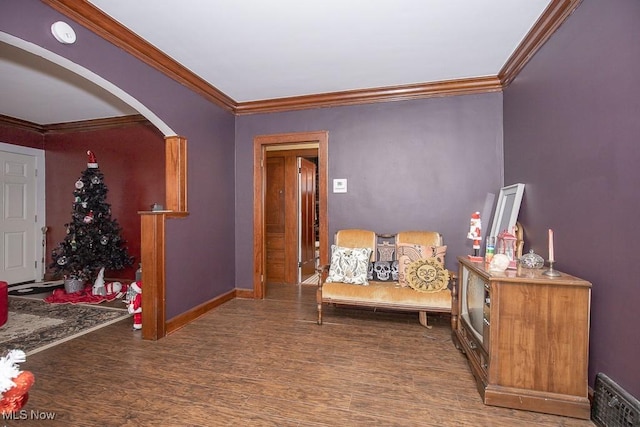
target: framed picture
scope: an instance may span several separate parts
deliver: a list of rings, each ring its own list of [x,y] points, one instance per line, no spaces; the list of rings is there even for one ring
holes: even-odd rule
[[[525,186],[524,184],[520,183],[504,187],[500,191],[497,202],[489,238],[493,238],[493,242],[497,242],[497,237],[500,232],[505,230],[510,231],[515,227],[517,220]]]

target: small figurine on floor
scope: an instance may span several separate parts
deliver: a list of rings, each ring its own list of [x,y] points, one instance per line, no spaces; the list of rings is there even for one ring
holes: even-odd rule
[[[138,330],[142,329],[142,306],[141,308],[142,300],[142,282],[131,282],[130,288],[136,293],[130,301],[128,308],[128,312],[133,315],[133,329]]]
[[[28,392],[35,380],[33,373],[29,371],[20,371],[18,365],[26,360],[26,354],[21,350],[10,350],[8,354],[0,359],[0,413],[3,417],[8,414],[17,412],[25,405],[29,397]]]
[[[104,272],[105,268],[103,266],[99,271],[98,275],[95,280],[92,289],[92,294],[95,295],[99,295],[104,296],[106,295],[106,291],[104,279]]]

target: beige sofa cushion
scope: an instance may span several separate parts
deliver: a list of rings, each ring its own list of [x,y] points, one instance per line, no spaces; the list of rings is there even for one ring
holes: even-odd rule
[[[351,302],[355,305],[377,306],[382,307],[386,306],[391,308],[395,305],[403,307],[415,307],[417,311],[431,309],[440,309],[446,311],[451,309],[451,292],[448,288],[438,292],[426,293],[420,292],[408,287],[400,287],[397,282],[386,282],[370,281],[368,286],[360,286],[351,284],[339,283],[324,283],[322,290],[322,299],[329,302],[347,303]]]

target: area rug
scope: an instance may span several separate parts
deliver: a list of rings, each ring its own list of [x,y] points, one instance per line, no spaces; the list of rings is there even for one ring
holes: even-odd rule
[[[8,322],[0,328],[0,355],[4,355],[10,349],[21,349],[29,355],[43,350],[132,316],[124,309],[91,305],[69,304],[48,304],[39,299],[35,299],[16,297],[9,297],[8,314]]]
[[[8,285],[8,294],[15,296],[24,296],[37,294],[49,292],[64,287],[64,280],[58,280],[56,281],[45,281],[39,282],[33,281],[14,284]]]

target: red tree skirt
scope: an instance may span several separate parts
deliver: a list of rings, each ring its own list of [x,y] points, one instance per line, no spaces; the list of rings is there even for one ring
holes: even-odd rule
[[[73,293],[68,293],[63,289],[55,289],[52,294],[44,299],[45,302],[50,303],[63,303],[76,304],[80,303],[85,304],[98,304],[107,301],[112,301],[120,297],[126,293],[126,285],[123,284],[123,289],[118,293],[108,294],[104,296],[92,294],[92,286],[90,285],[86,286],[83,290]]]

